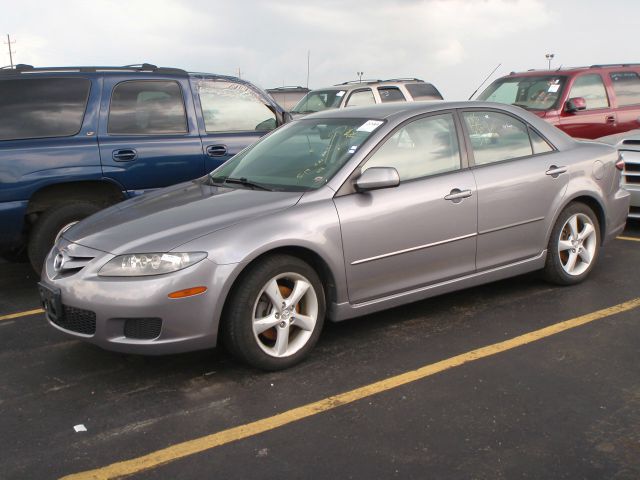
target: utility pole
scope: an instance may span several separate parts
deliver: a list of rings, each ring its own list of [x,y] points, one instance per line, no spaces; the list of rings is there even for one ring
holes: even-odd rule
[[[238,78],[241,78],[241,70],[239,66],[238,69]]]
[[[306,87],[308,90],[309,82],[310,64],[310,50],[308,50],[307,61],[307,74]]]
[[[13,70],[14,65],[13,64],[13,60],[12,56],[15,51],[12,51],[12,44],[14,44],[16,43],[14,39],[14,41],[11,41],[10,36],[11,35],[7,34],[7,42],[3,42],[8,45],[8,49],[10,58],[10,65]]]

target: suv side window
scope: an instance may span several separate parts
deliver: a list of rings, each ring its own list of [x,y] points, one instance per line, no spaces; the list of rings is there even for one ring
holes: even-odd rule
[[[405,97],[398,87],[379,87],[378,90],[382,103],[402,101],[406,101]]]
[[[460,155],[455,126],[452,114],[445,114],[422,118],[414,121],[397,130],[370,158],[363,167],[363,171],[372,167],[394,167],[398,172],[401,181],[405,181],[460,169]]]
[[[439,91],[431,84],[427,83],[406,83],[405,86],[415,101],[416,100],[442,100],[443,98]]]
[[[603,81],[599,74],[588,74],[577,77],[572,85],[569,98],[583,97],[586,101],[586,110],[605,108],[609,107],[609,101]]]
[[[469,111],[462,114],[465,122],[473,152],[475,165],[483,165],[521,157],[529,156],[533,154],[532,144],[530,140],[527,126],[522,122],[508,115],[492,111]]]
[[[181,89],[177,81],[143,80],[141,81],[125,81],[118,84],[113,90],[108,121],[108,133],[126,135],[161,134],[179,134],[188,132],[184,103]]]
[[[78,133],[81,128],[88,99],[91,84],[90,80],[83,78],[35,78],[30,79],[13,79],[0,81],[0,140],[7,140],[72,136]]]
[[[635,105],[640,104],[640,78],[638,74],[634,72],[612,72],[610,76],[617,101],[619,106]]]
[[[269,131],[275,129],[277,125],[275,113],[265,105],[264,101],[251,89],[243,84],[225,81],[207,80],[200,80],[198,84],[198,91],[205,124],[205,129],[208,133],[240,131]]]
[[[345,106],[362,106],[371,105],[376,103],[371,89],[365,89],[352,92]]]

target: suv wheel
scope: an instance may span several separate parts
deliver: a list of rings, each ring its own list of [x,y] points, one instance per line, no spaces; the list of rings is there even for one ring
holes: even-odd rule
[[[100,210],[99,206],[95,204],[87,202],[80,202],[76,203],[68,203],[56,206],[46,211],[41,215],[31,231],[28,244],[28,251],[29,259],[34,270],[38,273],[40,273],[47,255],[57,239],[64,231],[79,221]]]

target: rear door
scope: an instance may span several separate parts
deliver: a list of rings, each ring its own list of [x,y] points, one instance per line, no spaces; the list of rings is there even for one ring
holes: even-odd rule
[[[261,137],[278,126],[278,121],[275,111],[270,107],[267,99],[262,96],[248,85],[226,79],[215,79],[200,78],[191,80],[193,88],[202,139],[202,147],[205,154],[205,168],[208,173],[216,168],[243,149],[254,143]]]
[[[546,247],[546,228],[548,216],[553,215],[552,206],[565,193],[570,173],[564,158],[565,154],[557,151],[536,131],[515,117],[498,111],[479,109],[462,111],[463,122],[472,157],[472,169],[477,187],[478,209],[478,233],[476,265],[479,271],[533,257],[541,253]]]
[[[189,84],[186,78],[161,78],[149,75],[126,80],[116,76],[105,76],[104,83],[99,134],[100,151],[103,174],[116,180],[132,196],[146,191],[193,179],[203,175],[205,171],[204,156],[197,126]]]
[[[586,109],[570,113],[563,108],[560,115],[558,127],[574,138],[593,139],[616,133],[618,120],[601,75],[597,73],[589,73],[580,75],[574,78],[567,98],[583,97],[586,101]]]
[[[441,281],[471,273],[475,270],[477,200],[473,176],[469,170],[463,167],[453,113],[446,113],[423,117],[412,121],[399,128],[373,153],[362,167],[363,171],[372,167],[393,167],[398,171],[401,183],[398,187],[337,196],[334,200],[340,220],[350,303],[358,303],[418,288]]]
[[[627,131],[640,128],[640,76],[638,71],[628,71],[612,72],[608,74],[612,90],[615,96],[616,112],[617,118],[616,133],[626,132]]]

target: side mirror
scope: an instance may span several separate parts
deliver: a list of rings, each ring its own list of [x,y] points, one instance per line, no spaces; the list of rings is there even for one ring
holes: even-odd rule
[[[574,113],[580,110],[585,110],[587,106],[586,101],[583,97],[574,97],[566,101],[565,107],[565,111],[569,113]]]
[[[396,187],[399,185],[400,181],[399,175],[396,169],[391,167],[373,167],[364,171],[355,181],[355,187],[358,192],[363,192],[372,190]]]

